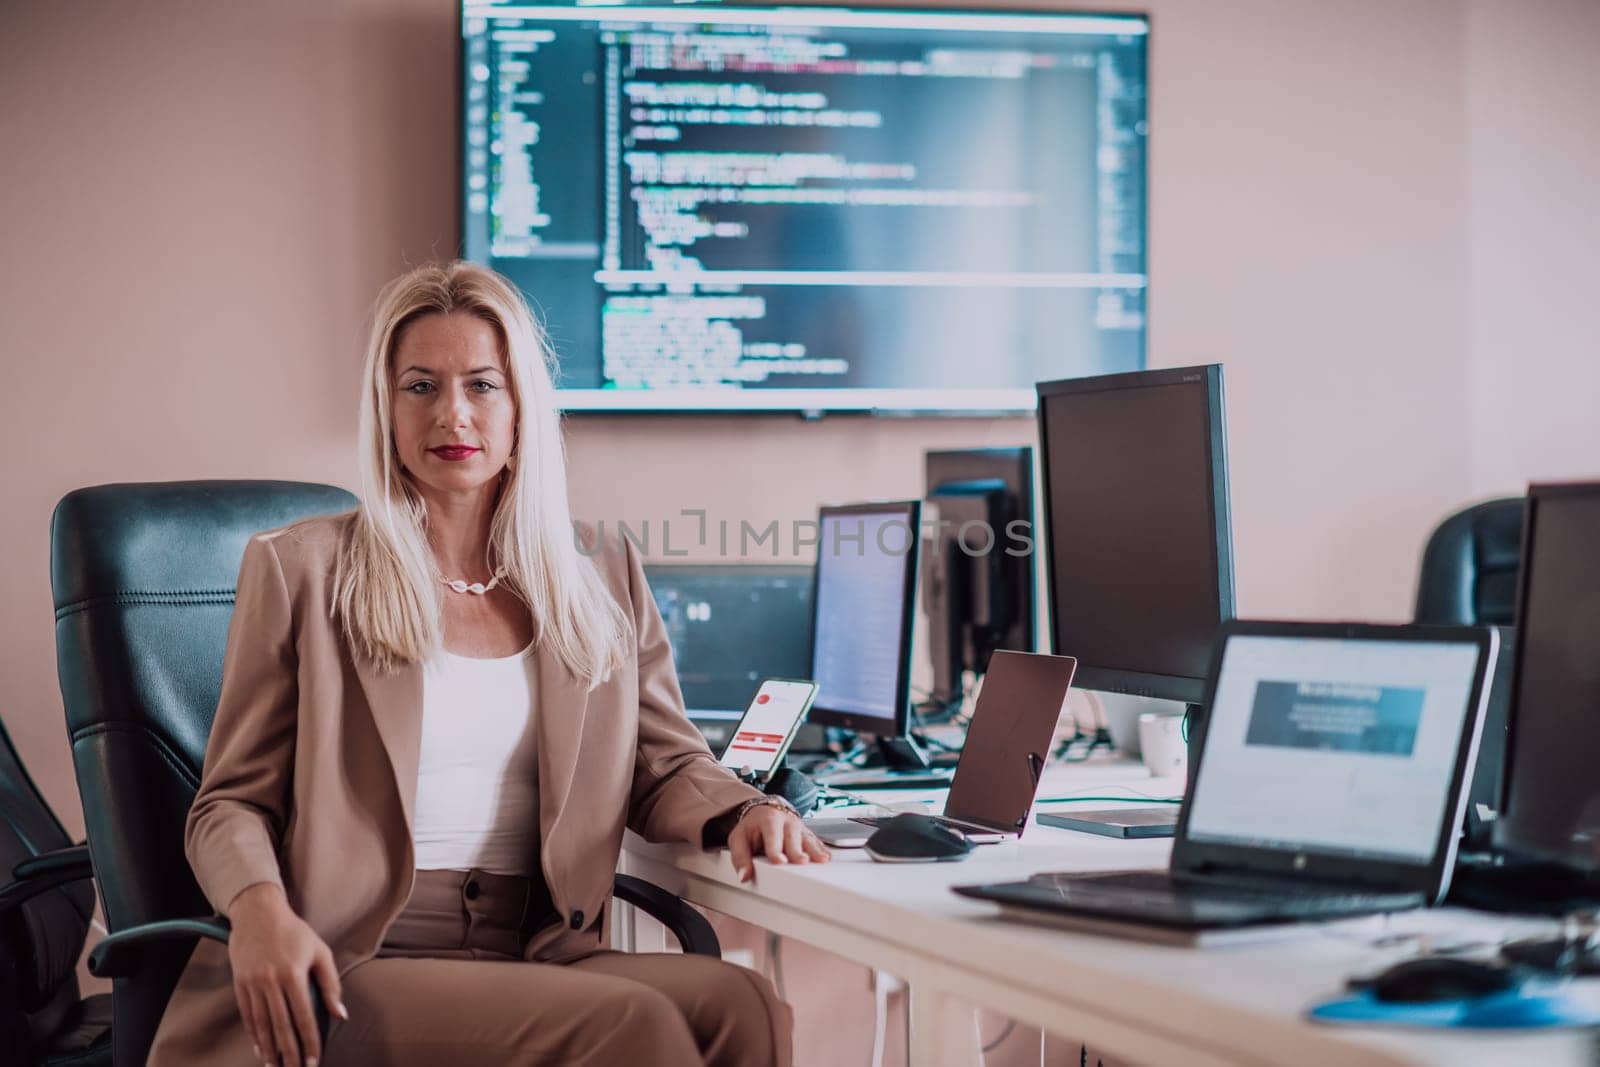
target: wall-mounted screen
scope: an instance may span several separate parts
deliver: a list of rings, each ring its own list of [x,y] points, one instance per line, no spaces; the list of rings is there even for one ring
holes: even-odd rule
[[[1146,313],[1146,21],[1144,17],[903,8],[471,4],[463,6],[463,254],[515,280],[542,315],[559,359],[561,396],[567,410],[1033,411],[1035,381],[1143,368]]]

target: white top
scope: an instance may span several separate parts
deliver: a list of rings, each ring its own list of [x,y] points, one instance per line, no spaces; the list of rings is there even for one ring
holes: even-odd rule
[[[423,715],[413,833],[416,869],[479,869],[498,874],[532,875],[538,844],[537,762],[534,715],[535,659],[531,648],[511,657],[478,659],[442,652],[423,667]]]

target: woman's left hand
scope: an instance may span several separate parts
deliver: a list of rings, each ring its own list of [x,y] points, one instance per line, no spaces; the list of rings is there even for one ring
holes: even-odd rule
[[[828,862],[832,854],[793,811],[770,804],[752,806],[729,833],[728,843],[734,868],[739,874],[741,883],[751,881],[755,874],[754,858],[764,856],[773,864]]]

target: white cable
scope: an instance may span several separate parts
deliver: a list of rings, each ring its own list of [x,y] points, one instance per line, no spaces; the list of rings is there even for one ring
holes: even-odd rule
[[[915,801],[901,802],[901,805],[887,804],[827,783],[821,783],[824,794],[839,796],[859,804],[880,809],[891,814],[908,813],[923,813],[923,802]]]
[[[1104,705],[1097,691],[1086,689],[1082,691],[1090,707],[1092,723],[1097,728],[1109,728],[1109,717],[1106,712]]]

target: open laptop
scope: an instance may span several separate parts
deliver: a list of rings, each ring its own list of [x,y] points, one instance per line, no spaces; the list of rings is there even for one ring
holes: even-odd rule
[[[991,654],[941,819],[975,843],[990,843],[1021,835],[1036,795],[1057,722],[1076,668],[1075,658],[1000,650]],[[861,817],[845,819],[813,819],[807,825],[824,841],[838,847],[859,847],[884,819]]]
[[[1481,628],[1235,622],[1225,625],[1211,664],[1205,713],[1197,737],[1194,785],[1181,813],[1169,871],[1041,874],[1022,882],[956,887],[956,893],[999,902],[1008,912],[1162,940],[1199,940],[1201,934],[1280,923],[1400,910],[1441,901],[1451,875],[1499,637]]]

